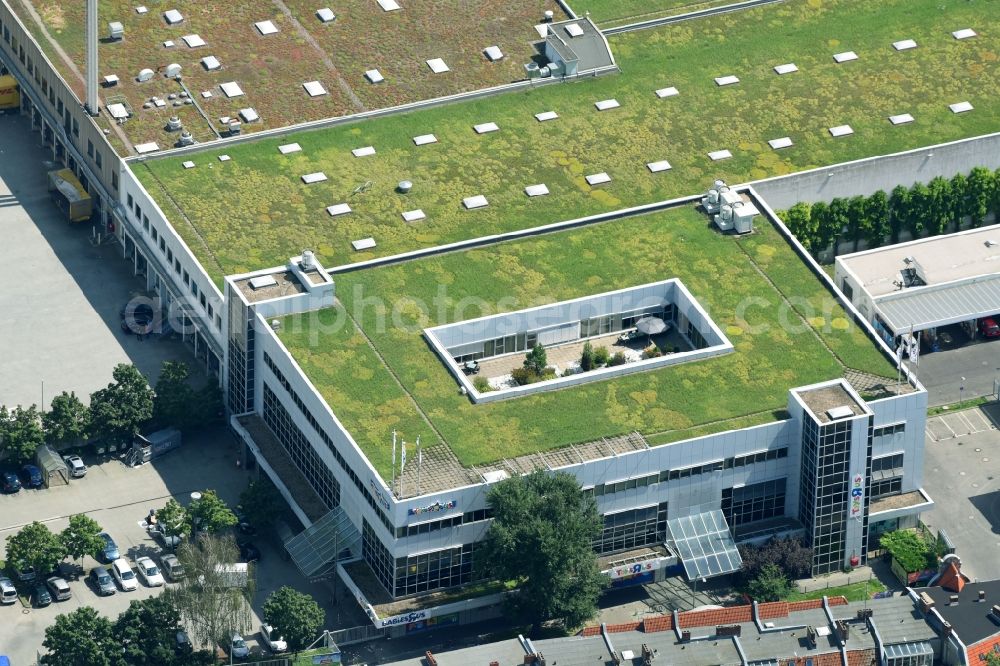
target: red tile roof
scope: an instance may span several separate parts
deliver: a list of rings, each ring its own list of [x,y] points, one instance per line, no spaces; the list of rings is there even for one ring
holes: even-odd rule
[[[673,630],[673,619],[671,615],[664,615],[662,616],[648,617],[643,620],[642,627],[642,631],[647,633]]]
[[[954,561],[950,561],[945,567],[938,582],[938,586],[946,590],[957,593],[961,592],[966,582],[962,576],[957,566]]]
[[[691,611],[680,614],[680,629],[687,629],[698,627],[712,627],[722,625],[752,622],[752,607],[747,605],[717,609],[713,609],[698,611]]]

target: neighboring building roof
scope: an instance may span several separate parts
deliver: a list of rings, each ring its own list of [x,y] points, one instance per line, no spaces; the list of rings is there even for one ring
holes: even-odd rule
[[[1000,603],[1000,580],[981,582],[967,582],[958,594],[958,603],[950,604],[950,597],[955,593],[938,586],[916,589],[916,593],[925,592],[936,602],[934,608],[944,620],[950,623],[958,637],[965,645],[969,646],[992,637],[1000,635],[1000,623],[991,617],[991,608],[993,604]],[[978,601],[980,591],[985,592],[985,601]]]
[[[940,326],[982,317],[1000,311],[1000,273],[980,276],[948,284],[908,288],[876,299],[875,304],[883,319],[897,334],[907,331],[911,325],[916,331],[931,326]]]
[[[957,565],[952,561],[947,564],[938,582],[938,586],[946,590],[953,592],[961,592],[965,585],[965,580],[961,574]]]
[[[861,285],[873,298],[897,291],[896,274],[906,266],[904,259],[913,258],[919,264],[927,284],[941,284],[992,273],[1000,272],[1000,225],[993,225],[963,232],[927,238],[838,257],[836,261],[843,265],[860,281]]]
[[[589,18],[584,17],[578,19],[550,24],[545,41],[550,44],[565,61],[578,60],[578,71],[582,72],[612,66],[615,62],[605,37]],[[580,29],[575,37],[567,32],[567,27],[575,25]]]

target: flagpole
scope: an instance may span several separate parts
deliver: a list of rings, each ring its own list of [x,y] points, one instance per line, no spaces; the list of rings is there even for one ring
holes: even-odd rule
[[[396,463],[397,434],[395,428],[392,432],[392,468],[390,486],[391,490],[395,485]]]
[[[420,438],[419,434],[416,442],[417,456],[418,461],[417,480],[417,495],[420,496],[420,484],[422,461],[422,450],[420,446]]]
[[[401,443],[401,448],[399,478],[399,498],[403,498],[403,480],[406,458],[406,443],[403,439]]]

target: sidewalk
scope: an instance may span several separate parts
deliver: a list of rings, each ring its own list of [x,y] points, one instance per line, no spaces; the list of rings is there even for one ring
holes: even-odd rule
[[[827,588],[839,587],[866,581],[870,579],[877,579],[877,577],[870,567],[866,565],[855,568],[849,573],[838,572],[829,574],[819,578],[800,579],[794,582],[799,592],[804,593]]]

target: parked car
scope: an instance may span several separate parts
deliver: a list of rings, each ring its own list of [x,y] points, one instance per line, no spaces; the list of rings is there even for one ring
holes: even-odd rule
[[[116,544],[110,535],[103,531],[99,536],[104,540],[104,547],[100,554],[102,561],[110,563],[120,558],[120,553]]]
[[[168,535],[165,530],[164,526],[160,523],[156,523],[152,528],[153,533],[158,540],[163,544],[163,546],[172,550],[181,543],[182,537],[174,535]]]
[[[123,558],[117,558],[112,564],[111,570],[114,577],[123,591],[134,591],[138,589],[138,582],[136,577],[127,560]]]
[[[185,631],[177,631],[175,638],[175,652],[178,654],[190,654],[193,650],[193,646]]]
[[[46,584],[56,601],[64,601],[70,599],[72,595],[69,585],[62,577],[54,576],[47,579]]]
[[[11,580],[6,577],[0,576],[0,604],[11,604],[17,601],[18,597],[17,592]]]
[[[148,587],[156,587],[163,586],[165,583],[163,576],[151,558],[147,557],[141,557],[135,561],[140,575]]]
[[[979,328],[982,335],[987,338],[1000,337],[1000,325],[998,325],[995,319],[990,318],[979,319]]]
[[[71,477],[76,478],[81,478],[85,476],[87,472],[87,468],[80,457],[76,455],[68,455],[63,457],[63,459],[67,465]]]
[[[20,481],[15,473],[8,471],[2,472],[2,482],[3,492],[9,494],[18,492],[22,488]]]
[[[282,637],[276,635],[274,629],[269,625],[265,624],[260,626],[260,635],[263,643],[267,645],[268,649],[273,653],[285,652],[288,648],[287,643]]]
[[[27,566],[22,569],[16,569],[15,572],[17,579],[22,582],[27,582],[34,581],[36,577],[35,571],[32,566]]]
[[[238,544],[240,557],[240,560],[247,563],[260,561],[261,557],[261,554],[258,548],[251,542],[245,542]]]
[[[183,578],[185,574],[183,567],[176,555],[170,554],[165,554],[160,557],[161,569],[172,581],[177,581]]]
[[[114,595],[117,591],[114,582],[106,567],[94,567],[89,574],[96,591],[102,596]]]
[[[24,464],[21,469],[21,476],[24,487],[31,488],[40,488],[43,484],[43,476],[40,468],[32,464]]]
[[[250,650],[242,636],[238,633],[234,633],[230,639],[230,650],[232,657],[239,659],[249,658]]]
[[[52,596],[47,588],[43,583],[39,582],[34,586],[34,602],[37,607],[45,607],[51,604],[52,600]]]

